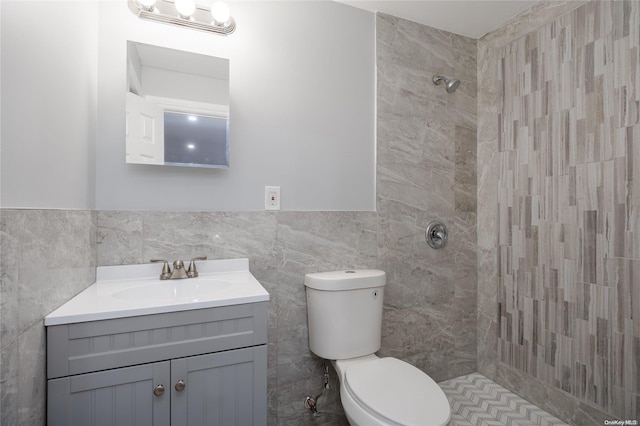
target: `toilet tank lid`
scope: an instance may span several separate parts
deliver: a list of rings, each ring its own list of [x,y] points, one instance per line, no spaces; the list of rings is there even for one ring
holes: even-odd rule
[[[337,291],[381,287],[386,284],[386,274],[383,270],[367,269],[365,270],[346,270],[306,274],[304,281],[305,286],[313,289],[327,291]]]

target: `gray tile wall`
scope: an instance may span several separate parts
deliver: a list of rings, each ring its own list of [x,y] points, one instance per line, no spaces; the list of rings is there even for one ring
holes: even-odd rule
[[[98,232],[97,243],[99,264],[147,263],[150,258],[187,259],[196,255],[206,255],[211,259],[249,257],[251,271],[271,294],[269,325],[269,356],[268,369],[270,424],[300,424],[311,423],[303,404],[304,396],[318,394],[322,383],[322,364],[308,349],[307,336],[306,299],[302,277],[308,272],[349,268],[370,268],[376,266],[375,255],[377,251],[377,215],[372,213],[328,212],[257,212],[235,213],[211,212],[143,212],[103,211],[98,213]],[[335,392],[327,392],[327,398],[318,403],[324,413],[314,424],[336,424],[345,421]],[[334,380],[333,389],[339,387]]]
[[[378,105],[377,212],[155,212],[121,211],[79,212],[39,210],[2,211],[2,342],[1,378],[2,424],[45,424],[45,361],[43,317],[94,280],[96,265],[145,263],[152,258],[189,258],[200,254],[215,258],[249,257],[252,271],[271,294],[269,333],[269,424],[294,425],[346,424],[333,375],[332,388],[319,403],[323,415],[312,420],[303,404],[304,396],[317,394],[322,384],[322,363],[308,351],[304,275],[309,272],[349,268],[379,268],[389,272],[381,355],[400,357],[418,366],[439,381],[476,371],[476,163],[476,110],[476,41],[381,14],[377,19]],[[425,226],[436,218],[447,223],[450,233],[448,246],[439,252],[428,247],[424,238]],[[430,81],[433,73],[442,73],[463,80],[459,90],[450,95]]]
[[[478,210],[479,248],[479,369],[537,402],[542,399],[544,408],[574,424],[601,424],[605,418],[640,419],[639,337],[640,253],[638,249],[640,216],[639,168],[640,94],[640,4],[635,1],[598,1],[585,4],[542,2],[514,23],[479,41],[479,148],[479,198],[486,201]],[[517,25],[524,20],[533,23],[528,28]]]
[[[0,215],[0,339],[0,423],[4,426],[45,424],[45,407],[46,383],[45,374],[45,338],[43,317],[95,281],[96,253],[96,212],[45,210],[1,210]]]
[[[402,357],[426,370],[438,381],[461,371],[474,371],[476,367],[476,273],[477,267],[475,223],[476,219],[476,41],[391,16],[378,14],[377,23],[377,207],[379,218],[378,257],[381,268],[388,272],[391,285],[386,295],[382,354]],[[435,250],[425,244],[424,230],[431,220],[441,220],[449,227],[450,239],[445,249]],[[451,95],[431,81],[434,74],[442,74],[462,80],[459,89]]]
[[[324,414],[315,420],[310,418],[302,403],[305,396],[318,394],[322,381],[322,363],[308,349],[306,301],[303,279],[305,273],[350,268],[386,268],[390,271],[388,287],[388,302],[385,306],[382,354],[400,357],[414,363],[439,380],[475,371],[475,337],[473,323],[475,308],[473,300],[464,302],[471,312],[450,314],[454,303],[463,303],[462,297],[473,292],[464,288],[464,280],[457,285],[453,273],[463,273],[452,265],[456,256],[453,242],[446,254],[452,258],[441,262],[439,276],[435,277],[426,264],[421,271],[415,268],[402,271],[404,264],[412,261],[408,258],[397,256],[395,262],[385,246],[401,244],[403,238],[414,239],[412,235],[388,229],[389,218],[374,212],[256,212],[234,213],[196,212],[148,212],[102,211],[98,213],[98,264],[105,265],[128,263],[145,263],[151,258],[187,258],[202,254],[212,258],[249,257],[252,272],[270,293],[269,356],[268,369],[270,424],[294,425],[313,424],[346,424],[339,401],[338,384],[333,376],[332,388],[319,403]],[[414,251],[427,253],[426,243],[416,238]],[[419,234],[421,230],[416,226],[414,232]]]

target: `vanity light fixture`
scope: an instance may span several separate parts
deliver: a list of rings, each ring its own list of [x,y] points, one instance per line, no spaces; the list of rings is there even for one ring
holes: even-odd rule
[[[231,21],[232,17],[231,16],[229,7],[224,2],[220,1],[215,1],[212,5],[211,9],[211,13],[213,20],[214,24],[222,26],[228,25]]]
[[[195,11],[196,7],[194,0],[175,0],[175,8],[178,12],[181,18],[189,20]]]
[[[195,3],[195,0],[128,0],[129,9],[137,16],[142,19],[146,19],[193,29],[210,32],[222,35],[227,35],[233,32],[236,27],[235,20],[231,17],[229,9],[227,5],[220,1],[216,1],[210,8]]]

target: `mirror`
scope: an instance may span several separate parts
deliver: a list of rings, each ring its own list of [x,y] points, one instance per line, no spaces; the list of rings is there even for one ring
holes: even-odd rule
[[[229,168],[229,60],[156,46],[128,41],[127,48],[126,138],[126,163],[215,168]]]

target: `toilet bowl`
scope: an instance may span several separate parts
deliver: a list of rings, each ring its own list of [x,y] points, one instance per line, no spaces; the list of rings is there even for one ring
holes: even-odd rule
[[[449,422],[451,413],[448,401],[444,393],[434,380],[412,365],[395,358],[379,358],[374,355],[346,360],[335,360],[331,362],[339,376],[341,399],[346,416],[352,426],[371,426],[406,425],[443,426]]]
[[[341,399],[346,416],[352,426],[445,426],[450,419],[451,409],[445,394],[433,379],[417,368],[403,361],[392,357],[380,358],[375,355],[381,343],[382,304],[387,275],[381,270],[351,270],[306,274],[304,283],[306,287],[309,331],[309,343],[311,351],[320,357],[330,360],[339,376]]]

